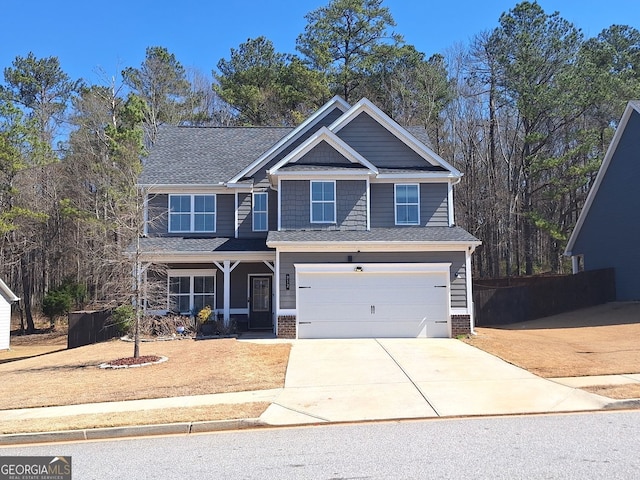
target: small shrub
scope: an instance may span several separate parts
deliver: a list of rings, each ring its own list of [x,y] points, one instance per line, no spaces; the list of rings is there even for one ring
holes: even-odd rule
[[[135,310],[132,304],[123,304],[113,310],[112,317],[113,323],[122,335],[123,334],[130,332],[133,326],[135,318]]]
[[[212,310],[210,306],[208,305],[204,307],[197,313],[197,315],[198,323],[201,325],[206,322],[210,319],[212,314]]]
[[[43,313],[49,318],[51,325],[54,325],[56,317],[61,316],[68,313],[71,307],[73,299],[71,295],[64,288],[59,290],[52,290],[47,293],[43,299],[42,308]]]

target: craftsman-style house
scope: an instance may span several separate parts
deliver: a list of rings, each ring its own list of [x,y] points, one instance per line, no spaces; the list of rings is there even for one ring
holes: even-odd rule
[[[423,128],[403,128],[365,98],[352,106],[336,96],[296,128],[266,127],[232,127],[228,128],[162,127],[144,166],[138,185],[145,191],[148,223],[140,243],[143,262],[166,264],[166,299],[159,308],[162,312],[194,313],[207,304],[228,322],[233,317],[241,328],[273,330],[279,337],[300,338],[389,337],[449,337],[473,330],[471,256],[480,241],[454,223],[453,189],[463,175],[429,148]]]

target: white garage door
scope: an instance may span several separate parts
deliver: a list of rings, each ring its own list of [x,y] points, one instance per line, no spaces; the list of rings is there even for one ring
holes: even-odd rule
[[[449,277],[450,263],[428,264],[351,264],[296,264],[297,306],[298,338],[361,338],[384,337],[450,337],[449,295],[450,289]]]

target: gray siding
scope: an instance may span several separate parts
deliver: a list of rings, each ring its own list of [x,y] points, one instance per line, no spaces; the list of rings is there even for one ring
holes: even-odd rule
[[[164,194],[159,194],[157,195],[149,196],[147,206],[148,214],[147,227],[148,235],[152,237],[155,236],[163,236],[168,234],[168,195]]]
[[[428,263],[451,262],[450,278],[451,286],[451,308],[466,308],[466,265],[464,252],[353,252],[339,253],[331,252],[293,253],[285,252],[280,254],[280,276],[279,280],[280,294],[280,309],[296,309],[295,296],[296,289],[294,263],[348,263],[350,255],[353,263]],[[286,291],[286,274],[290,274],[290,289]]]
[[[267,267],[264,263],[240,263],[231,273],[230,308],[234,309],[239,308],[248,308],[248,296],[249,274],[262,274],[273,275],[272,270]],[[224,308],[224,276],[222,272],[217,272],[217,304],[219,309]]]
[[[334,122],[338,118],[343,114],[337,107],[319,121],[316,125],[281,152],[281,153],[272,159],[265,167],[261,169],[252,177],[254,181],[254,185],[263,188],[269,187],[269,182],[265,172],[277,163],[290,153],[323,126],[328,126]]]
[[[222,195],[218,193],[216,200],[216,236],[234,237],[235,233],[235,199],[233,194],[228,195],[226,194]]]
[[[367,114],[363,112],[337,133],[339,137],[375,165],[381,168],[401,168],[424,167],[429,165],[424,159]]]
[[[238,198],[238,202],[239,206],[238,211],[239,233],[239,238],[266,238],[268,232],[253,232],[252,204],[252,193],[239,193]],[[277,230],[277,192],[267,188],[268,198],[268,230]]]
[[[617,299],[621,301],[640,301],[640,250],[638,246],[640,242],[640,194],[638,188],[638,180],[640,176],[640,114],[633,112],[621,137],[602,182],[574,245],[572,253],[584,255],[584,268],[590,270],[614,267]]]
[[[420,226],[448,226],[448,184],[440,183],[422,183],[420,187]],[[370,185],[371,197],[371,228],[386,227],[395,227],[395,209],[394,188],[394,184],[376,184],[374,183]]]
[[[310,180],[289,180],[281,182],[281,199],[282,203],[281,214],[281,226],[283,230],[297,230],[302,229],[325,230],[366,230],[367,223],[366,200],[366,180],[336,180],[336,224],[310,223]]]
[[[149,236],[204,236],[233,237],[235,232],[235,202],[233,194],[216,194],[216,231],[213,233],[183,232],[179,233],[168,233],[168,194],[157,194],[149,197],[148,204],[148,220],[147,227]]]
[[[350,165],[352,163],[325,141],[322,141],[297,161],[296,164],[329,165]]]

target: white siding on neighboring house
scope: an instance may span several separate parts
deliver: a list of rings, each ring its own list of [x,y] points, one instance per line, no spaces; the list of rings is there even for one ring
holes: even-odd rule
[[[11,311],[11,304],[18,299],[2,280],[0,280],[0,350],[5,350],[10,348],[10,333]]]

